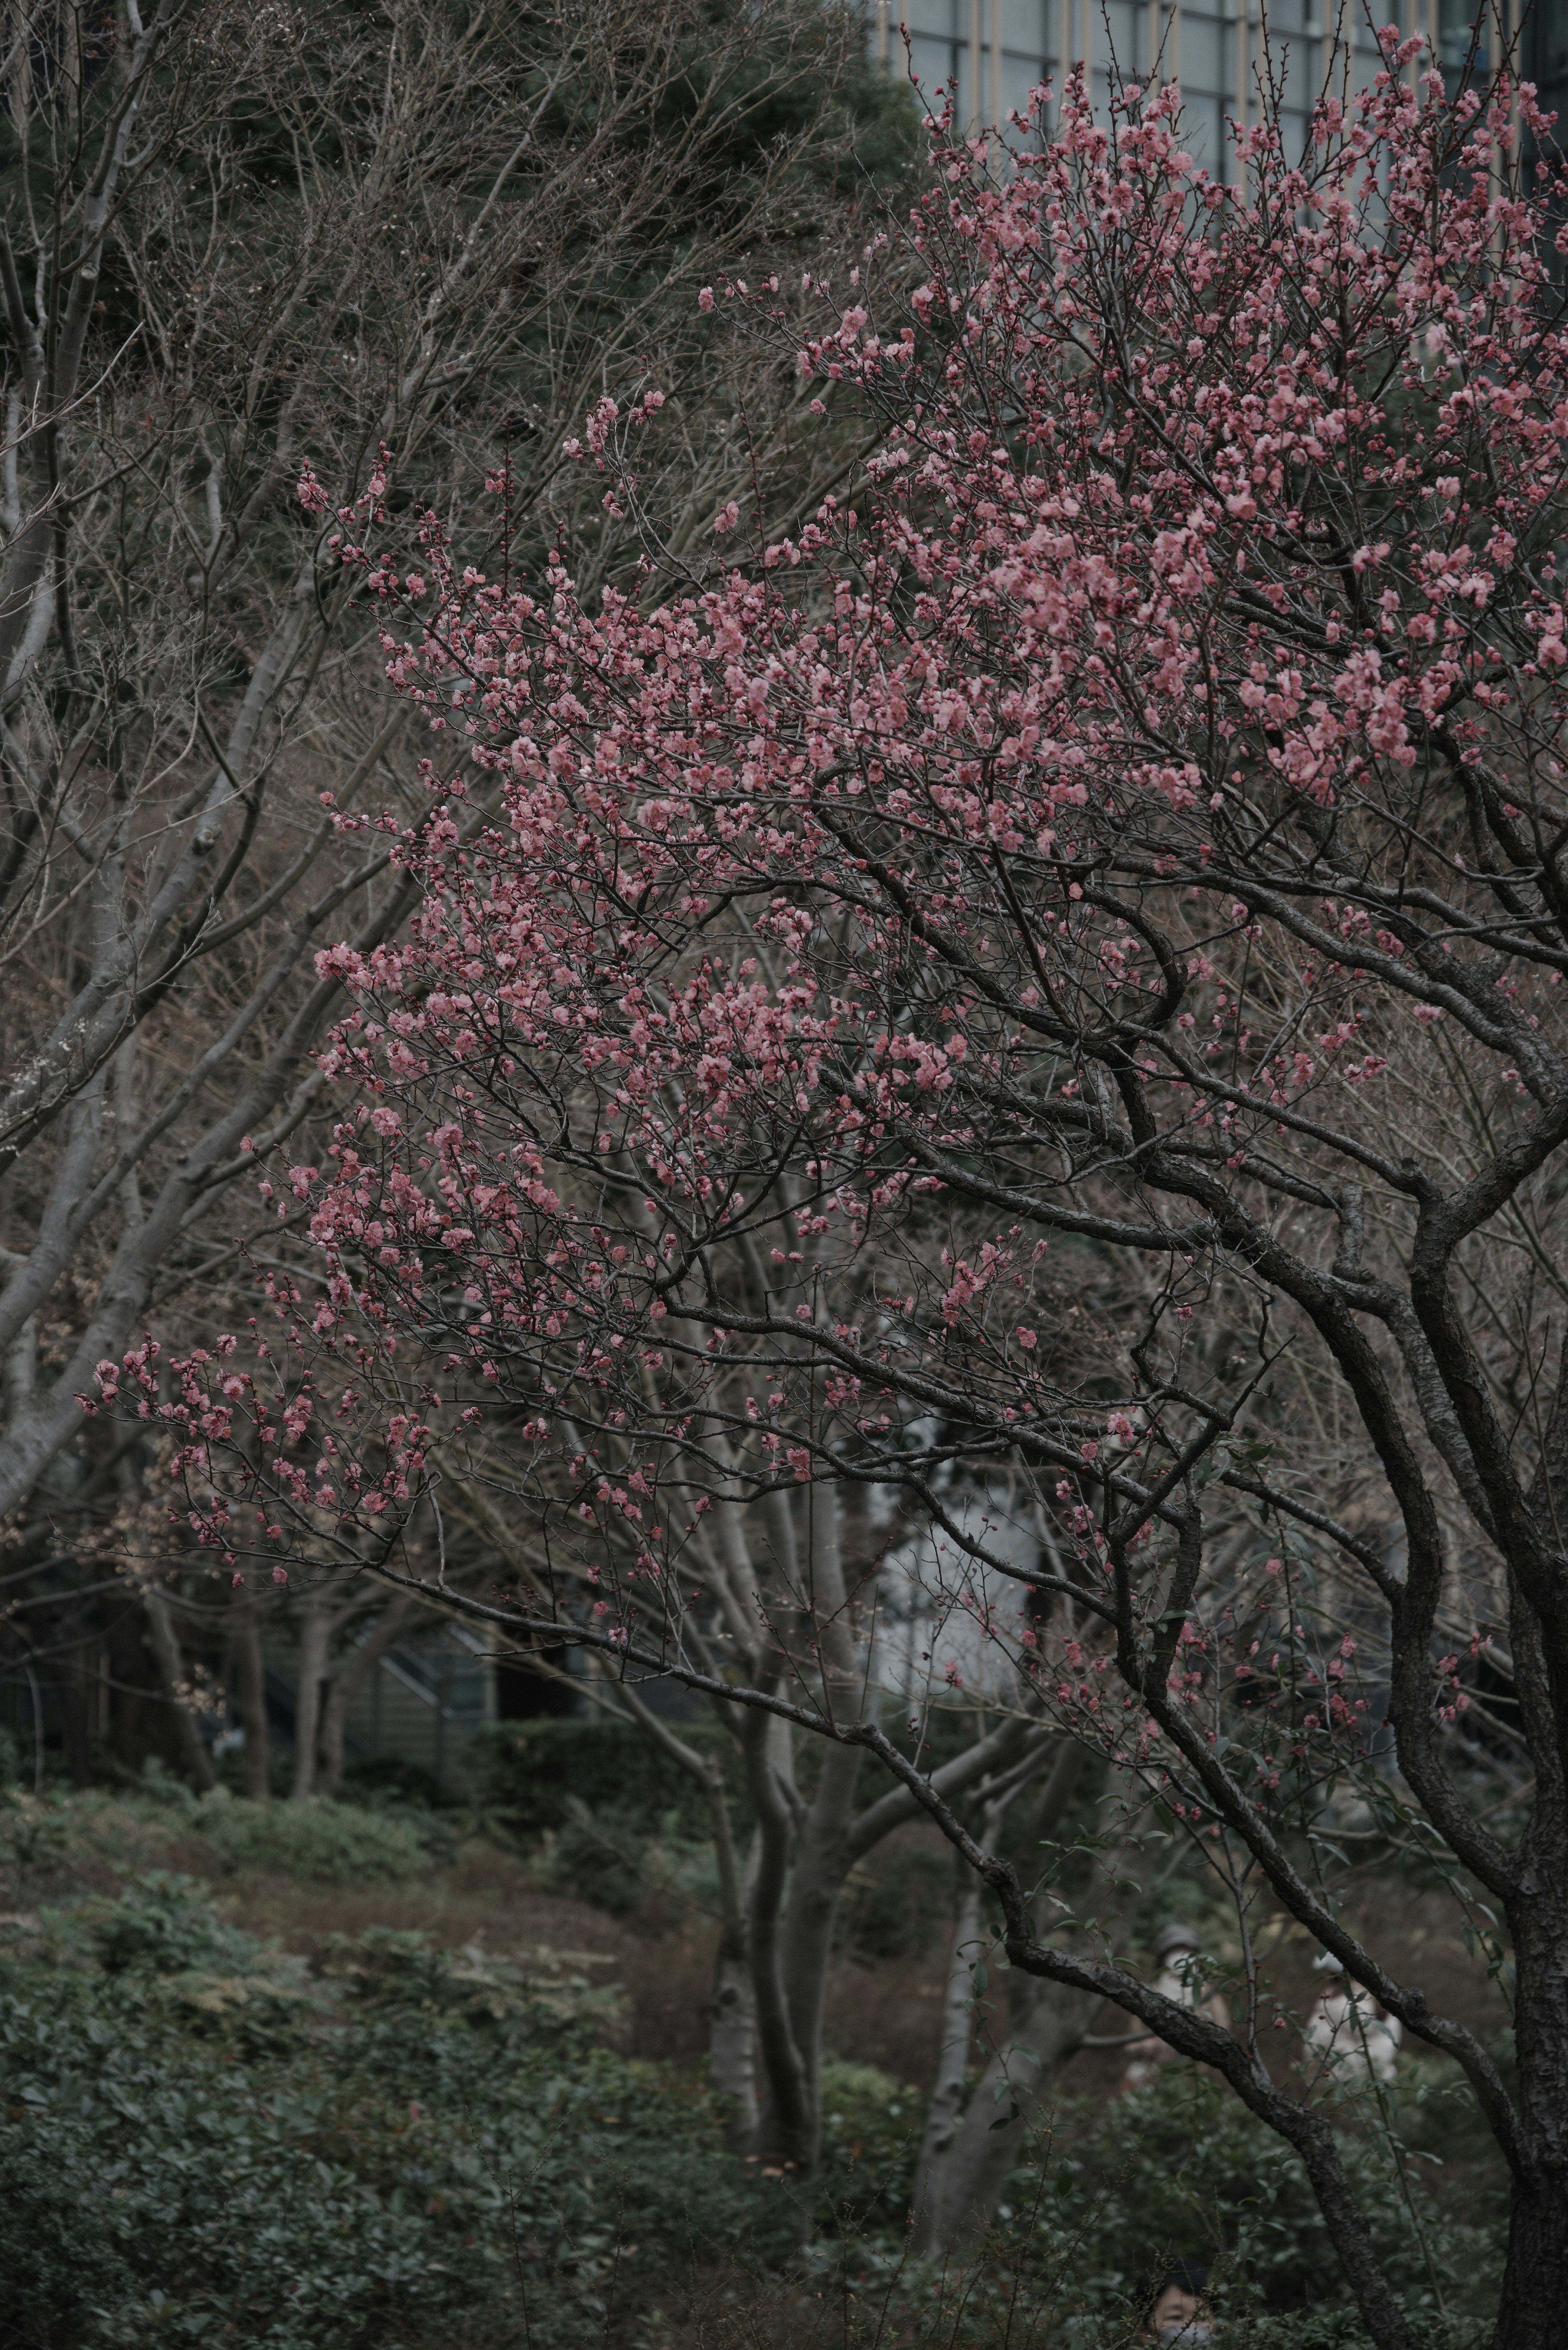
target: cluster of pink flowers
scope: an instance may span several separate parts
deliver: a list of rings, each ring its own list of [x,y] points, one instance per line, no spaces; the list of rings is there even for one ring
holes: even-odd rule
[[[1215,1243],[1211,1214],[1170,1237],[1064,1170],[1178,1145],[1227,1198],[1355,1126],[1355,1105],[1456,996],[1410,906],[1391,893],[1386,920],[1290,861],[1280,811],[1385,832],[1417,824],[1418,762],[1439,732],[1459,758],[1521,725],[1564,660],[1564,595],[1551,550],[1568,433],[1568,341],[1546,299],[1541,202],[1500,192],[1492,162],[1508,111],[1457,116],[1390,36],[1384,73],[1350,114],[1325,107],[1302,164],[1267,127],[1246,137],[1246,186],[1218,186],[1181,147],[1176,92],[1125,93],[1109,130],[1070,87],[1058,132],[997,187],[961,147],[910,232],[926,277],[907,316],[879,320],[876,248],[850,300],[799,343],[796,362],[823,397],[881,421],[859,485],[785,537],[747,546],[737,503],[716,521],[736,567],[669,600],[610,588],[590,610],[559,559],[527,588],[482,577],[428,519],[412,572],[375,550],[381,476],[338,518],[341,553],[387,601],[389,679],[434,732],[424,818],[389,830],[424,898],[406,937],[319,958],[352,1002],[320,1063],[344,1105],[327,1163],[287,1171],[326,1276],[311,1307],[283,1301],[292,1347],[354,1372],[306,1461],[314,1367],[265,1408],[255,1381],[199,1356],[178,1367],[179,1475],[209,1482],[242,1406],[265,1436],[256,1458],[304,1521],[360,1526],[410,1505],[438,1445],[485,1421],[509,1432],[517,1491],[594,1530],[596,1589],[613,1632],[691,1605],[709,1489],[749,1495],[846,1475],[901,1482],[950,1453],[1026,1462],[1101,1595],[1158,1514],[1112,1539],[1106,1506],[1131,1510],[1185,1405],[1080,1399],[1045,1332],[1042,1232],[1155,1251],[1173,1328],[1202,1305]],[[1137,1692],[1106,1701],[1108,1651],[1054,1683],[1041,1642],[998,1621],[1023,1671],[1145,1761],[1158,1730]],[[1504,952],[1490,1017],[1511,1099],[1538,1082],[1536,972]],[[597,401],[574,454],[625,491],[634,433],[659,429],[660,395]],[[1194,1633],[1154,1701],[1167,1731],[1210,1703],[1217,1667]],[[1329,1666],[1306,1729],[1351,1727],[1342,1659]],[[708,289],[791,328],[775,286]],[[232,1513],[209,1501],[189,1513],[201,1539],[235,1550]]]

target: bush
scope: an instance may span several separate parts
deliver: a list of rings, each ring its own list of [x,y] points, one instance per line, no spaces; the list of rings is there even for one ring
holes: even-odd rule
[[[539,1981],[470,1953],[453,1960],[405,1934],[336,1945],[324,1974],[311,1984],[216,1919],[196,1887],[161,1877],[83,1916],[76,1964],[0,1968],[0,2339],[51,2350],[105,2350],[226,2340],[265,2350],[327,2350],[404,2342],[423,2324],[450,2341],[452,2323],[514,2323],[544,2350],[633,2340],[649,2277],[675,2273],[756,2241],[771,2207],[721,2148],[718,2122],[706,2097],[596,2045],[590,2025],[604,1996],[570,1981]]]
[[[141,1799],[177,1817],[182,1836],[201,1836],[230,1866],[255,1868],[304,1880],[338,1884],[409,1878],[430,1866],[431,1842],[451,1847],[451,1831],[426,1812],[389,1804],[339,1804],[322,1798],[271,1804],[235,1796],[222,1785],[200,1796],[159,1767],[151,1766],[143,1774]],[[83,1823],[90,1823],[96,1807],[89,1797],[73,1807]]]
[[[39,2161],[36,2147],[7,2130],[0,2139],[0,2323],[5,2340],[31,2350],[73,2350],[95,2338],[109,2339],[100,2330],[105,2313],[128,2303],[137,2291],[135,2273],[120,2251],[92,2192],[72,2166]]]
[[[676,1835],[702,1838],[710,1833],[707,1796],[693,1776],[639,1728],[600,1716],[582,1720],[555,1717],[492,1725],[476,1735],[466,1751],[465,1764],[477,1804],[513,1834],[526,1839],[566,1826],[576,1805],[590,1814],[607,1813],[632,1821],[645,1833],[666,1822]],[[740,1820],[744,1809],[741,1774],[732,1742],[713,1725],[701,1721],[680,1724],[686,1743],[718,1753],[731,1772],[730,1793]]]
[[[195,1805],[192,1824],[232,1866],[262,1869],[306,1880],[343,1884],[369,1879],[397,1880],[414,1877],[431,1865],[427,1836],[419,1817],[386,1809],[338,1804],[317,1799],[273,1804],[234,1799],[217,1790]]]
[[[84,1904],[71,1921],[96,1952],[99,1963],[109,1975],[131,1972],[166,1976],[192,1970],[226,1973],[249,1970],[254,1948],[248,1937],[222,1922],[201,1887],[187,1877],[153,1871],[140,1877],[117,1901]]]
[[[1013,2179],[999,2216],[998,2246],[1009,2260],[1050,2261],[1072,2245],[1081,2276],[1093,2281],[1095,2303],[1106,2313],[1134,2309],[1151,2275],[1174,2255],[1213,2262],[1216,2309],[1238,2320],[1302,2312],[1294,2330],[1256,2337],[1312,2349],[1360,2340],[1331,2242],[1303,2168],[1283,2141],[1247,2112],[1222,2084],[1189,2066],[1171,2064],[1147,2089],[1104,2106],[1065,2104]],[[1366,2123],[1345,2133],[1345,2162],[1386,2271],[1423,2339],[1443,2339],[1443,2312],[1466,2306],[1466,2294],[1495,2264],[1498,2237],[1480,2210],[1460,2224],[1443,2212],[1396,2138]]]
[[[947,1927],[953,1911],[953,1866],[950,1854],[912,1844],[894,1844],[873,1862],[851,1872],[835,1926],[837,1953],[864,1964],[925,1957],[938,1930]]]
[[[822,2139],[816,2209],[820,2226],[835,2233],[852,2238],[876,2228],[903,2229],[925,2120],[925,2100],[921,2093],[872,2066],[829,2061],[824,2064],[821,2084]]]
[[[412,1811],[437,1811],[448,1805],[451,1800],[441,1783],[431,1771],[400,1755],[380,1755],[353,1763],[344,1773],[340,1800],[373,1808],[403,1807]]]
[[[648,1842],[643,1821],[635,1808],[613,1808],[595,1812],[567,1797],[571,1811],[562,1828],[547,1835],[547,1878],[552,1889],[618,1916],[629,1916],[641,1906],[648,1887]]]
[[[1207,2262],[1223,2350],[1369,2350],[1301,2164],[1222,2085],[1188,2066],[1166,2066],[1147,2091],[1110,2103],[1065,2101],[1012,2175],[994,2228],[973,2262],[912,2262],[905,2233],[925,2115],[922,2097],[872,2068],[837,2064],[825,2068],[822,2171],[813,2265],[821,2284],[859,2306],[845,2319],[849,2340],[898,2338],[914,2350],[991,2350],[1002,2339],[1023,2350],[1100,2350],[1132,2340],[1150,2281],[1173,2256]],[[1347,2162],[1388,2272],[1424,2350],[1478,2350],[1490,2331],[1480,2312],[1495,2303],[1501,2218],[1473,2195],[1465,2214],[1448,2213],[1379,2131],[1363,2125],[1347,2132]]]
[[[465,1761],[471,1786],[485,1826],[535,1848],[542,1880],[554,1891],[619,1917],[657,1909],[663,1897],[710,1907],[715,1885],[710,1804],[702,1783],[635,1726],[601,1717],[579,1720],[549,1717],[493,1726],[472,1740]],[[682,1740],[716,1755],[726,1769],[735,1833],[743,1838],[748,1826],[741,1765],[732,1742],[709,1722],[681,1723]]]
[[[338,1804],[321,1800],[269,1804],[234,1796],[221,1787],[201,1797],[165,1773],[142,1783],[135,1794],[0,1794],[0,1857],[20,1891],[54,1880],[57,1892],[83,1873],[99,1877],[105,1865],[118,1874],[161,1861],[176,1842],[185,1860],[205,1847],[214,1869],[254,1868],[306,1881],[337,1884],[406,1880],[454,1854],[456,1841],[446,1820],[427,1812],[395,1804]]]
[[[0,1794],[0,1856],[19,1884],[58,1869],[68,1849],[71,1825],[70,1804],[58,1798],[5,1792]]]

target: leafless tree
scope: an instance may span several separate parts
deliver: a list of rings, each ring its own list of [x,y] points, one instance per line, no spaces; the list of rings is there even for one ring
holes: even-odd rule
[[[411,808],[416,755],[378,688],[379,610],[338,557],[331,518],[380,466],[393,509],[427,504],[524,556],[562,543],[591,577],[633,559],[563,444],[609,378],[655,367],[680,416],[680,443],[644,494],[670,546],[686,544],[749,479],[757,435],[787,443],[802,394],[770,379],[697,307],[691,232],[701,220],[704,271],[839,237],[854,203],[858,24],[836,0],[799,0],[758,31],[748,10],[576,0],[564,6],[240,6],[231,0],[16,0],[4,15],[0,276],[6,321],[0,495],[0,1507],[14,1652],[66,1657],[81,1630],[54,1602],[111,1579],[83,1532],[119,1507],[146,1455],[84,1434],[79,1401],[97,1364],[232,1276],[257,1223],[252,1158],[307,1127],[317,1085],[310,1055],[336,999],[311,960],[326,938],[392,936],[415,899],[380,838],[335,828],[361,795]],[[185,1686],[179,1645],[192,1594],[176,1566],[149,1614],[165,1696]],[[295,488],[308,462],[329,498],[325,524],[302,510]],[[226,1617],[209,1595],[202,1638],[219,1639]],[[230,1639],[258,1637],[254,1608]]]

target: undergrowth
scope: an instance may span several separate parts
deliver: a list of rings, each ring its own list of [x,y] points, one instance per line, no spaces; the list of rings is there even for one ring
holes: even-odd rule
[[[1175,2064],[1136,2097],[1065,2104],[1023,2151],[990,2238],[963,2263],[916,2263],[908,2248],[922,2094],[866,2064],[832,2063],[824,2070],[823,2162],[806,2215],[790,2177],[725,2153],[721,2114],[695,2077],[614,2053],[618,1996],[564,1953],[439,1952],[420,1936],[381,1929],[292,1957],[237,1929],[191,1877],[144,1866],[113,1895],[82,1895],[84,1857],[104,1861],[99,1883],[172,1849],[217,1879],[244,1866],[337,1886],[428,1874],[436,1856],[417,1816],[326,1804],[262,1806],[155,1785],[129,1795],[12,1798],[0,1810],[0,1856],[29,1906],[0,1922],[0,2343],[14,2350],[120,2350],[221,2344],[259,2350],[1090,2350],[1134,2342],[1149,2274],[1170,2254],[1210,2262],[1220,2350],[1366,2350],[1307,2185],[1290,2153],[1215,2083]],[[1494,2291],[1501,2206],[1429,2191],[1448,2128],[1441,2099],[1414,2064],[1402,2073],[1397,2133],[1352,2126],[1347,2147],[1356,2185],[1424,2350],[1477,2350]],[[57,1879],[69,1893],[54,1909],[38,1895]]]
[[[556,1969],[434,1951],[419,1937],[383,1930],[332,1946],[313,1973],[224,1926],[192,1881],[154,1875],[112,1900],[40,1918],[38,1935],[0,1970],[0,2339],[29,2350],[119,2350],[119,2345],[234,2342],[280,2350],[413,2342],[426,2323],[472,2319],[546,2349],[637,2339],[649,2276],[687,2273],[781,2235],[782,2204],[723,2155],[714,2114],[701,2089],[611,2054],[596,2038],[610,1995]]]
[[[363,1806],[317,1800],[268,1804],[235,1796],[222,1787],[200,1796],[166,1773],[151,1773],[134,1792],[26,1794],[0,1793],[0,1857],[21,1891],[30,1879],[49,1879],[84,1861],[97,1861],[114,1870],[149,1862],[176,1839],[219,1875],[242,1869],[269,1873],[307,1883],[338,1885],[410,1881],[449,1855],[455,1838],[442,1817],[411,1806]]]

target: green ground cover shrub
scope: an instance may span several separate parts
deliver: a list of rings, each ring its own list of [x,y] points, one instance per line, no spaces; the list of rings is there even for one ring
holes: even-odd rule
[[[978,2260],[921,2266],[908,2259],[906,2229],[925,2113],[921,2095],[871,2067],[840,2064],[825,2069],[824,2154],[815,2266],[826,2286],[849,2297],[915,2344],[929,2336],[982,2350],[1006,2337],[1013,2350],[1051,2343],[1065,2350],[1106,2350],[1134,2334],[1149,2280],[1173,2257],[1210,2266],[1223,2350],[1366,2350],[1366,2338],[1345,2290],[1317,2205],[1299,2160],[1220,2084],[1189,2065],[1166,2066],[1147,2089],[1108,2102],[1068,2098],[1029,2143]],[[1396,2112],[1397,2140],[1370,2108],[1348,2134],[1347,2162],[1389,2272],[1419,2340],[1432,2350],[1476,2350],[1488,2338],[1501,2262],[1501,2192],[1469,2191],[1460,2204],[1432,2192],[1428,2165],[1410,2157],[1419,2116]]]
[[[538,1853],[544,1877],[550,1889],[618,1917],[629,1917],[644,1905],[653,1877],[661,1872],[652,1864],[666,1857],[661,1838],[656,1855],[654,1840],[658,1834],[639,1808],[608,1806],[595,1810],[568,1796],[568,1814],[560,1828],[545,1831]]]
[[[1138,2289],[1141,2272],[1172,2255],[1195,2256],[1217,2263],[1217,2305],[1240,2317],[1250,2311],[1278,2314],[1342,2299],[1343,2290],[1335,2256],[1303,2167],[1282,2140],[1256,2120],[1220,2082],[1190,2066],[1172,2064],[1147,2088],[1101,2106],[1064,2106],[1030,2167],[1013,2178],[1001,2225],[1036,2241],[1070,2234],[1107,2306]],[[1484,2210],[1462,2225],[1437,2201],[1418,2165],[1369,2103],[1345,2135],[1345,2158],[1387,2272],[1415,2323],[1431,2335],[1440,2321],[1462,2319],[1477,2272],[1493,2268],[1498,2235]]]
[[[851,2243],[877,2231],[890,2231],[896,2242],[906,2230],[916,2161],[925,2123],[925,2100],[920,2092],[874,2066],[832,2060],[824,2064],[822,2077],[822,2150],[817,2198],[818,2220],[824,2230]]]
[[[95,1859],[115,1868],[144,1866],[174,1837],[186,1846],[208,1846],[215,1869],[256,1869],[311,1883],[340,1885],[410,1880],[456,1848],[451,1827],[438,1816],[410,1806],[306,1802],[265,1804],[234,1796],[222,1786],[200,1797],[167,1773],[153,1773],[136,1793],[0,1794],[0,1856],[19,1880],[68,1873],[74,1859]]]
[[[463,1764],[481,1832],[526,1851],[543,1887],[622,1918],[641,1910],[653,1920],[673,1909],[712,1909],[718,1890],[708,1794],[698,1779],[632,1724],[592,1715],[580,1718],[552,1717],[492,1725],[472,1739]],[[716,1726],[700,1719],[680,1723],[683,1741],[717,1759],[724,1772],[734,1834],[743,1841],[751,1823],[740,1757],[733,1742]]]
[[[835,1952],[866,1965],[904,1959],[922,1960],[949,1926],[954,1905],[954,1870],[950,1850],[912,1843],[894,1843],[849,1873],[836,1925]]]
[[[431,1862],[430,1838],[422,1820],[400,1811],[309,1800],[301,1803],[265,1804],[231,1797],[219,1789],[193,1804],[190,1825],[233,1866],[265,1870],[309,1881],[340,1884],[367,1880],[402,1881],[422,1873]]]
[[[477,1733],[466,1751],[464,1766],[476,1804],[485,1817],[522,1840],[565,1828],[581,1810],[636,1823],[645,1833],[666,1824],[677,1836],[704,1838],[711,1833],[708,1800],[695,1777],[635,1725],[592,1714],[582,1718],[551,1717],[493,1724]],[[680,1737],[691,1746],[718,1755],[725,1766],[731,1799],[742,1819],[745,1814],[742,1776],[735,1743],[715,1726],[701,1720],[680,1723]]]
[[[314,1964],[281,1956],[226,1922],[199,1886],[146,1863],[192,1855],[323,1882],[400,1881],[432,1865],[417,1817],[321,1804],[265,1808],[169,1784],[133,1794],[0,1798],[0,1840],[31,1908],[0,1937],[0,2344],[21,2350],[109,2350],[222,2342],[276,2350],[721,2350],[730,2336],[807,2350],[815,2311],[836,2310],[836,2350],[892,2336],[920,2350],[1110,2350],[1130,2337],[1147,2272],[1167,2253],[1216,2260],[1222,2350],[1365,2350],[1306,2182],[1282,2144],[1193,2067],[1168,2066],[1146,2093],[1117,2101],[1066,2100],[1014,2174],[981,2257],[952,2268],[910,2262],[907,2224],[925,2111],[923,2093],[869,2065],[830,2062],[824,2074],[823,2154],[807,2268],[774,2272],[791,2240],[797,2185],[727,2157],[711,2105],[695,2083],[611,2053],[618,1994],[545,1954],[504,1963],[389,1929],[330,1941]],[[1413,2059],[1400,2070],[1397,2150],[1371,2121],[1352,2133],[1352,2168],[1421,2341],[1430,2350],[1472,2350],[1495,2289],[1501,2205],[1494,2180],[1457,2147],[1439,2074]],[[691,1859],[668,1813],[650,1825],[566,1794],[560,1815],[601,1877],[608,1831],[647,1907]],[[113,1898],[79,1896],[84,1857],[141,1872]],[[75,1884],[73,1906],[33,1915],[41,1892]],[[568,1839],[557,1829],[538,1839],[558,1866]]]
[[[411,2344],[428,2325],[472,2318],[551,2350],[634,2338],[647,2282],[760,2244],[772,2207],[763,2189],[723,2155],[713,2111],[701,2092],[609,2053],[593,2036],[605,1994],[469,1955],[453,1960],[399,1933],[338,1943],[313,1978],[220,1923],[197,1886],[163,1876],[47,1924],[50,1941],[0,1967],[0,2339],[26,2350],[102,2350],[227,2341],[273,2350]]]

